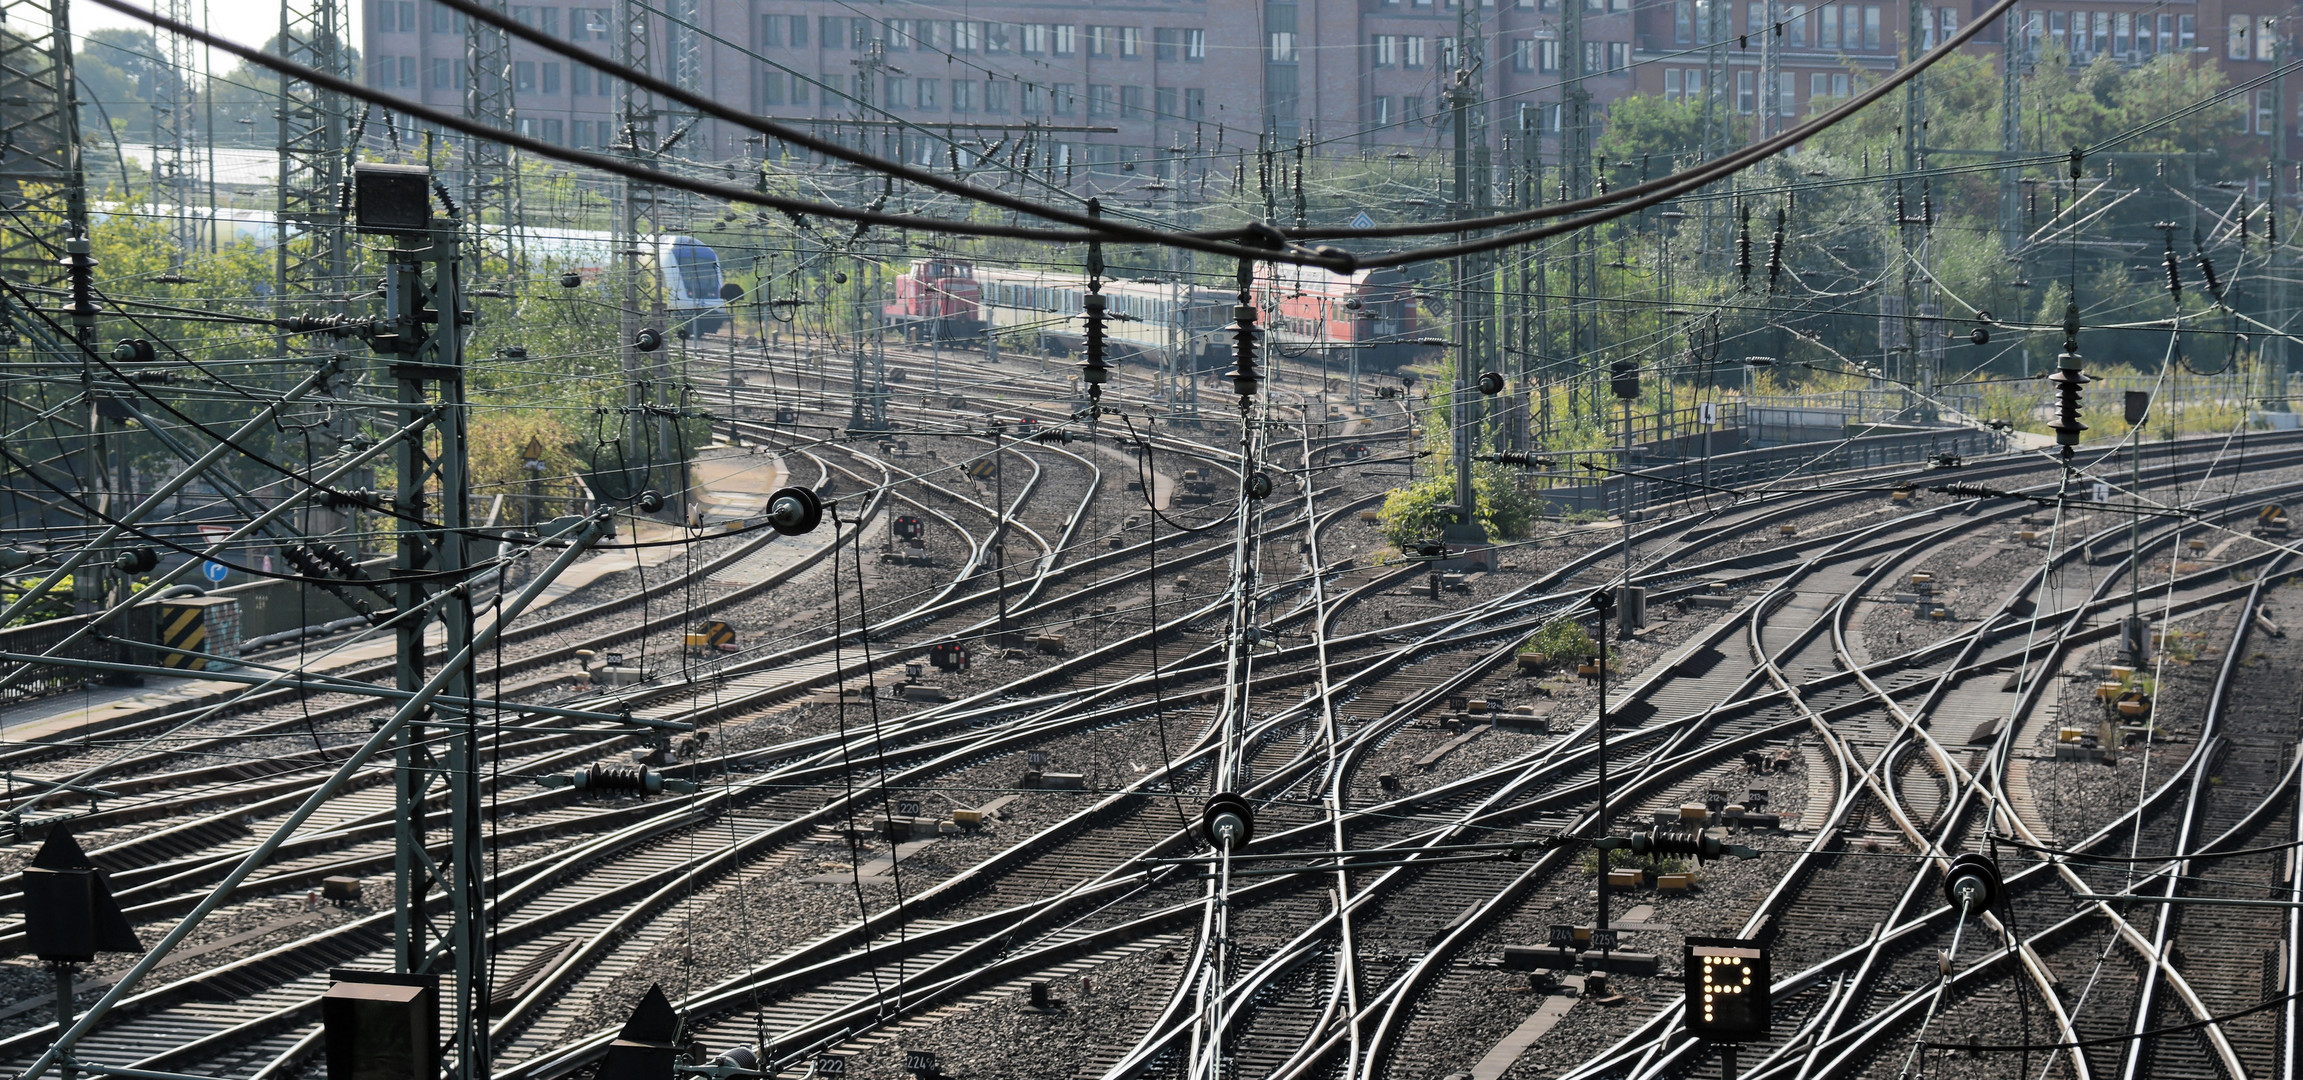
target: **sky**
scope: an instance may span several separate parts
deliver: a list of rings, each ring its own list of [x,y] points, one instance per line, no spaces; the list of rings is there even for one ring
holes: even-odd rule
[[[197,24],[205,8],[206,29],[240,43],[258,48],[279,30],[280,0],[186,0]],[[95,29],[114,28],[149,29],[149,24],[89,0],[71,0],[70,16],[75,34],[84,34]],[[363,0],[344,0],[347,8],[345,23],[347,37],[355,43],[360,39],[357,30],[364,11]],[[213,62],[219,72],[234,65],[230,58],[219,56]],[[151,0],[127,0],[131,3],[158,8]]]

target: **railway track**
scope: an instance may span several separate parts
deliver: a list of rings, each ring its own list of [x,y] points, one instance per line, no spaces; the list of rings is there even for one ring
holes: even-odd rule
[[[2053,925],[1989,923],[1992,948],[1940,983],[1917,972],[1949,938],[1932,868],[1946,854],[2040,833],[2008,786],[2009,763],[2044,687],[2085,666],[2126,599],[2124,554],[2096,566],[2124,522],[2051,530],[2047,548],[2011,542],[2023,503],[1884,497],[1911,470],[1875,468],[1707,513],[1691,504],[1629,537],[1629,566],[1670,623],[1620,655],[1644,666],[1608,703],[1614,822],[1596,819],[1593,694],[1552,685],[1551,735],[1457,731],[1412,772],[1397,765],[1455,699],[1533,700],[1511,657],[1531,631],[1579,613],[1625,558],[1615,536],[1570,538],[1438,605],[1408,602],[1421,566],[1340,568],[1336,553],[1382,487],[1310,467],[1366,433],[1274,440],[1266,453],[1289,501],[1249,522],[1262,641],[1244,684],[1227,661],[1226,517],[1174,520],[1144,506],[1188,467],[1236,486],[1229,450],[1176,433],[1136,433],[1122,446],[1003,442],[946,408],[918,414],[949,432],[900,456],[798,437],[794,425],[727,419],[729,435],[807,460],[848,497],[822,551],[774,581],[841,609],[798,613],[752,648],[609,694],[568,698],[545,677],[578,642],[661,641],[704,614],[774,606],[765,586],[612,629],[605,622],[758,555],[742,543],[653,589],[560,617],[507,653],[508,696],[694,720],[717,734],[664,768],[704,790],[661,802],[586,803],[513,785],[633,744],[522,724],[487,744],[505,773],[491,1021],[503,1074],[537,1080],[572,1075],[595,1058],[637,987],[660,977],[713,1050],[768,1038],[780,1067],[830,1052],[881,1069],[894,1051],[948,1039],[1031,980],[1129,972],[1139,1000],[1086,1039],[1078,1074],[1110,1080],[1193,1071],[1207,1017],[1218,1017],[1226,1070],[1259,1077],[1466,1072],[1489,1050],[1498,1009],[1494,947],[1535,930],[1582,887],[1583,837],[1736,780],[1746,753],[1790,752],[1799,822],[1766,856],[1776,887],[1726,907],[1776,944],[1791,1032],[1759,1065],[1764,1075],[1887,1075],[1936,1000],[1983,1012],[2012,1001],[2038,1008],[2039,1036],[2160,1027],[2246,1007],[2293,980],[2286,913],[2198,905],[2173,918],[2101,902]],[[124,789],[73,820],[103,857],[134,859],[122,893],[142,919],[180,911],[367,715],[355,701],[253,701],[190,741],[115,760],[69,741],[4,749],[12,763]],[[2107,850],[2121,821],[2153,851],[2272,845],[2292,835],[2295,726],[2272,673],[2294,660],[2258,623],[2302,618],[2268,582],[2287,571],[2282,554],[2241,540],[2193,560],[2184,523],[2154,523],[2143,554],[2168,571],[2138,588],[2164,615],[2231,621],[2209,727],[2175,779],[2071,852]],[[316,1001],[330,966],[389,966],[389,913],[340,919],[127,997],[80,1053],[127,1067],[257,1077],[305,1075],[317,1050]],[[1246,880],[1228,890],[1232,950],[1220,981],[1203,980],[1214,886],[1171,859],[1205,849],[1192,824],[1232,752],[1264,853],[1396,849],[1396,868]],[[1643,999],[1627,1013],[1576,1003],[1559,1027],[1636,1033],[1560,1066],[1581,1075],[1684,1075],[1702,1056],[1672,1025],[1668,985],[1623,978]],[[2063,1056],[2090,1075],[2268,1074],[2288,1058],[2286,1027],[2269,1013],[2198,1040],[2133,1039],[2135,1061]],[[288,851],[249,899],[389,863],[388,796],[355,792]],[[2149,466],[2198,515],[2238,520],[2299,480],[2294,440],[2258,439],[2248,491],[2201,486],[2226,450],[2200,443]],[[1977,584],[1952,616],[1895,629],[1897,585],[1951,550],[2003,545],[2035,572]],[[2207,899],[2296,889],[2282,856],[2221,859],[2215,881],[2176,867],[2149,880]],[[908,703],[879,693],[933,646],[965,642],[993,671],[950,680],[954,700]],[[996,830],[891,844],[873,823],[903,802],[990,808]],[[929,519],[946,556],[933,566],[869,559],[867,527],[901,508]],[[2065,904],[2101,872],[2071,855],[2010,869],[2020,902]],[[189,751],[303,734],[309,759],[170,770]],[[2068,959],[2106,941],[2127,981],[2072,1009]],[[1667,951],[1685,902],[1641,896],[1627,947]],[[1434,863],[1423,849],[1498,837],[1527,840],[1526,859]],[[816,897],[790,925],[726,932],[767,891]],[[1962,480],[2053,487],[2052,466],[2020,458],[1971,465]],[[1086,791],[1038,791],[1016,780],[1040,760],[1096,766]],[[962,463],[1003,460],[1000,499],[956,480]],[[0,1038],[0,1056],[24,1061],[54,1030],[34,1024]],[[91,737],[143,739],[185,718],[163,713]],[[2276,957],[2231,941],[2284,941]],[[1042,654],[1019,642],[1069,633]],[[1020,541],[1030,562],[992,558]]]

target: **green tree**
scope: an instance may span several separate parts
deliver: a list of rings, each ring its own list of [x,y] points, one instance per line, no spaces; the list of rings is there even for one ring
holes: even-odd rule
[[[1651,158],[1659,176],[1667,163],[1692,162],[1702,147],[1704,123],[1702,103],[1695,100],[1668,100],[1656,95],[1638,94],[1620,100],[1609,106],[1605,129],[1593,147],[1596,155],[1612,162],[1634,163],[1643,157]],[[1730,145],[1740,142],[1740,132],[1728,135]]]

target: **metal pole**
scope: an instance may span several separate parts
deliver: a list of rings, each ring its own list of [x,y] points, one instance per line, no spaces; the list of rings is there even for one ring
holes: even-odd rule
[[[202,900],[148,952],[136,961],[76,1023],[62,1033],[20,1076],[20,1080],[36,1080],[60,1059],[210,914],[235,894],[240,885],[383,749],[397,740],[409,721],[427,708],[448,684],[451,674],[493,643],[505,628],[519,616],[566,567],[585,554],[613,519],[597,513],[545,570],[516,597],[505,603],[498,619],[463,649],[450,657],[445,667],[363,743],[265,839],[248,852]],[[474,1017],[474,1023],[484,1023],[484,1017]]]
[[[1608,613],[1612,604],[1603,589],[1594,599],[1598,627],[1597,644],[1597,674],[1598,696],[1596,731],[1597,763],[1597,800],[1595,834],[1603,838],[1608,835],[1608,775],[1607,771],[1608,715],[1607,682],[1608,656],[1606,647]],[[1608,929],[1610,925],[1608,874],[1611,868],[1611,849],[1600,848],[1595,931]]]

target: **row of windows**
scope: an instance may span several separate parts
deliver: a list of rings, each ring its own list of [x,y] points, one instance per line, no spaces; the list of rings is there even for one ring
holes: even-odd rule
[[[1375,68],[1421,69],[1434,62],[1442,70],[1455,68],[1456,39],[1452,37],[1429,38],[1398,35],[1376,35],[1369,48],[1372,63]],[[1512,70],[1519,72],[1558,72],[1561,68],[1561,43],[1547,31],[1532,36],[1500,40],[1498,44],[1510,54]],[[1600,74],[1626,69],[1630,66],[1631,48],[1630,42],[1585,42],[1585,74]]]
[[[1803,4],[1782,4],[1775,9],[1782,26],[1781,37],[1785,48],[1817,48],[1844,51],[1876,51],[1884,48],[1882,5],[1828,4],[1813,7]],[[1676,0],[1674,7],[1674,43],[1681,45],[1700,44],[1711,40],[1712,0]],[[1726,34],[1757,36],[1769,30],[1767,2],[1754,0],[1746,5],[1746,16],[1741,30],[1735,25],[1733,0],[1718,0],[1724,7]],[[1958,15],[1953,8],[1928,9],[1923,16],[1928,48],[1932,46],[1939,13],[1946,34],[1956,31]]]
[[[2047,39],[2066,50],[2074,61],[2085,61],[2105,54],[2124,59],[2145,59],[2159,52],[2188,51],[2196,46],[2196,16],[2187,13],[2182,15],[2117,12],[2032,12],[2025,15],[2024,36],[2027,49],[2036,52]],[[2235,16],[2234,32],[2244,34],[2247,16]],[[2243,35],[2233,47],[2245,50],[2246,43]]]
[[[819,16],[813,21],[802,15],[762,15],[756,42],[759,48],[805,48],[810,44],[812,24],[815,39],[823,48],[863,50],[877,42],[888,51],[926,50],[1066,56],[1086,54],[1106,58],[1139,59],[1145,55],[1147,42],[1142,27],[920,19],[879,19],[851,16]],[[1206,34],[1202,28],[1155,27],[1149,43],[1156,59],[1166,61],[1206,59]]]
[[[549,5],[511,5],[510,12],[514,21],[555,37],[560,36],[564,25],[567,39],[575,41],[603,41],[608,39],[613,19],[613,9],[604,7],[562,7]],[[368,6],[377,31],[383,33],[414,33],[419,31],[416,0],[373,0]],[[466,30],[463,14],[436,3],[426,3],[432,33],[461,34]]]
[[[1139,85],[1088,84],[1084,98],[1072,83],[1038,84],[1003,80],[937,79],[884,76],[873,99],[878,106],[911,110],[1001,113],[1018,112],[1029,115],[1075,115],[1083,109],[1090,117],[1202,119],[1206,116],[1206,91],[1202,88],[1152,87],[1150,108],[1146,109],[1146,88]],[[761,91],[761,106],[808,105],[816,89],[806,78],[765,71]],[[856,92],[858,75],[828,74],[817,80],[831,91],[822,95],[828,105]]]

